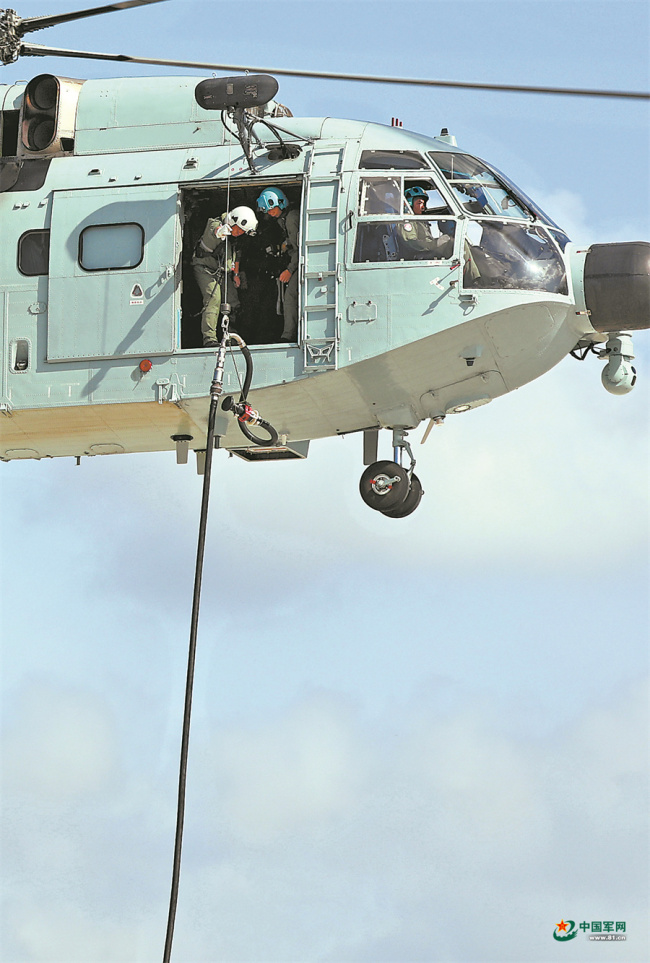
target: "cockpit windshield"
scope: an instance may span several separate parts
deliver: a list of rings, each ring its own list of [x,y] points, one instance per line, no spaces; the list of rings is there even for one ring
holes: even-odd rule
[[[494,167],[489,167],[499,178],[524,205],[532,214],[550,226],[557,229],[563,236],[565,246],[569,240],[561,229],[541,208],[538,204],[534,201],[506,175]]]
[[[452,152],[429,152],[429,156],[442,172],[460,204],[470,214],[527,219],[535,215],[498,175],[482,161],[469,155]]]

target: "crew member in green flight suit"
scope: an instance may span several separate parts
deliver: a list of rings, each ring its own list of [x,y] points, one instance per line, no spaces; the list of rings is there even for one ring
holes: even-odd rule
[[[257,228],[257,218],[252,208],[240,206],[220,217],[208,219],[202,236],[197,244],[192,262],[195,277],[203,299],[201,329],[204,347],[218,347],[218,328],[224,281],[228,277],[227,290],[228,303],[235,308],[240,304],[236,289],[240,286],[239,267],[240,243],[245,236],[254,234]]]
[[[433,237],[429,222],[418,219],[426,213],[426,205],[428,198],[426,191],[420,186],[414,186],[406,189],[404,193],[416,218],[409,218],[398,224],[398,231],[400,246],[409,259],[419,260],[444,259],[451,258],[453,251],[453,237],[441,229],[449,222],[438,221],[442,232],[439,237]]]

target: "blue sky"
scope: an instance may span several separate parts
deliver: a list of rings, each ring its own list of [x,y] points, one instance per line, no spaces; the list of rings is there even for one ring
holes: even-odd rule
[[[552,941],[560,919],[627,921],[627,941],[604,951],[618,960],[648,960],[647,812],[648,730],[648,335],[635,337],[639,385],[622,399],[603,391],[598,361],[566,361],[531,385],[445,424],[421,447],[422,428],[412,434],[425,496],[415,515],[396,523],[369,511],[358,496],[362,444],[357,436],[314,443],[307,462],[252,466],[220,455],[215,462],[197,661],[182,878],[173,959],[179,963],[380,963],[598,960],[605,948],[580,937],[568,948]],[[147,963],[162,957],[172,856],[178,756],[201,480],[168,454],[2,464],[3,872],[6,902],[0,956],[9,963]],[[503,3],[254,2],[243,4],[174,1],[59,27],[32,38],[53,45],[163,57],[494,82],[648,90],[649,11],[646,3],[538,2]],[[279,96],[297,115],[363,118],[436,135],[445,125],[465,148],[504,170],[580,243],[650,239],[648,112],[638,103],[285,80]],[[2,72],[3,83],[45,71],[81,77],[185,73],[91,62],[26,59]],[[21,4],[23,16],[87,7],[87,2]]]

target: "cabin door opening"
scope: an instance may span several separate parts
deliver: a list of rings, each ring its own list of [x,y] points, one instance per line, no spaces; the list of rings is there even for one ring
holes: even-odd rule
[[[239,265],[241,284],[237,290],[235,299],[238,303],[231,315],[231,329],[237,332],[251,346],[279,343],[283,327],[283,317],[278,295],[277,278],[286,266],[289,257],[282,249],[283,233],[273,217],[257,212],[257,199],[264,187],[275,186],[281,187],[293,209],[300,210],[302,201],[302,185],[300,181],[278,182],[269,183],[259,179],[253,184],[231,184],[229,189],[223,186],[205,186],[182,189],[183,235],[182,291],[181,304],[181,348],[186,349],[202,348],[201,321],[202,299],[194,274],[192,262],[199,242],[209,219],[219,217],[227,211],[239,206],[247,206],[255,212],[258,219],[258,229],[255,236],[245,236],[240,243],[241,255]]]

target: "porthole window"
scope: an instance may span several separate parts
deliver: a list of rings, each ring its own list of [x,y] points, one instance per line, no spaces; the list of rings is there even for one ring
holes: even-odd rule
[[[79,243],[79,264],[85,271],[115,270],[135,268],[142,262],[144,254],[144,230],[141,225],[134,223],[125,224],[95,225],[85,228],[81,233]]]
[[[50,232],[46,230],[35,230],[24,233],[19,239],[17,260],[20,273],[26,276],[34,276],[47,275],[49,271],[49,248]]]

